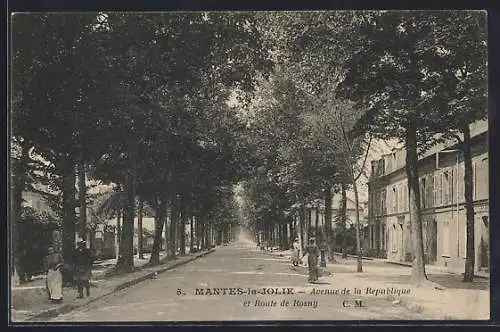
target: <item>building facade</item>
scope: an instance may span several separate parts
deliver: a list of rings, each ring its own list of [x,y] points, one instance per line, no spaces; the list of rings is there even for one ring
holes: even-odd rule
[[[464,164],[462,152],[452,143],[443,143],[430,150],[419,158],[419,168],[420,197],[425,259],[427,264],[434,264],[455,269],[464,268],[466,253],[466,222],[464,188]],[[369,197],[368,208],[368,245],[374,251],[385,255],[390,262],[412,262],[412,249],[407,178],[405,167],[406,150],[396,149],[377,160],[371,162],[371,175],[368,184]],[[473,174],[473,195],[475,215],[475,270],[487,269],[489,265],[489,194],[487,122],[482,121],[471,125]]]

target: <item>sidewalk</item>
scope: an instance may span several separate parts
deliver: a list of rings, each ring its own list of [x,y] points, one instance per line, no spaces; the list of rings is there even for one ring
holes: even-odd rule
[[[116,264],[116,259],[115,258],[111,259],[101,260],[95,262],[92,267],[92,276],[91,283],[94,283],[98,280],[104,279],[106,275]],[[21,285],[15,286],[11,289],[16,292],[32,289],[45,289],[45,282],[46,274],[43,275],[33,276],[31,281],[27,281]],[[144,254],[145,259],[140,259],[136,256],[134,256],[134,267],[139,268],[148,263],[150,255]],[[162,251],[160,254],[160,259],[164,254]]]
[[[323,276],[320,280],[325,285],[319,285],[320,289],[336,288],[361,289],[361,296],[382,296],[388,300],[393,301],[393,305],[401,305],[412,311],[426,314],[430,319],[461,320],[467,319],[474,320],[489,320],[490,307],[489,279],[478,279],[471,283],[462,283],[460,274],[455,274],[436,268],[425,267],[430,283],[423,287],[415,287],[411,280],[411,267],[389,264],[385,260],[377,259],[367,261],[363,260],[363,273],[356,273],[356,260],[352,258],[343,259],[339,256],[336,264],[327,264],[327,271],[333,274]],[[290,251],[280,252],[276,251],[268,252],[269,254],[289,259]],[[396,293],[403,290],[409,290],[409,294],[389,294],[394,292],[388,288],[396,289]],[[306,286],[305,292],[319,287]],[[377,295],[373,290],[379,290]]]
[[[62,303],[58,304],[54,304],[47,300],[44,284],[46,280],[39,280],[32,282],[39,284],[22,287],[16,287],[12,289],[11,296],[11,322],[34,321],[43,321],[61,314],[65,313],[123,289],[134,285],[142,281],[152,278],[156,275],[192,261],[215,251],[213,248],[209,250],[178,257],[173,260],[162,260],[161,264],[153,267],[143,268],[131,273],[104,278],[104,272],[92,277],[91,283],[91,293],[88,298],[80,299],[76,299],[77,293],[75,289],[69,288],[64,288],[64,299]],[[145,265],[149,260],[138,260],[136,267]]]
[[[463,269],[453,269],[441,266],[430,265],[426,265],[426,273],[441,273],[450,274],[463,275]],[[404,262],[400,263],[396,262],[391,262],[386,259],[380,258],[367,257],[363,257],[363,262],[367,264],[374,263],[390,264],[390,265],[410,267],[413,265],[410,263]],[[277,256],[286,258],[290,259],[293,253],[292,250],[281,251],[277,250],[270,250],[271,253]],[[490,277],[489,273],[484,271],[479,271],[475,273],[475,278],[489,279]],[[336,259],[338,260],[342,255],[341,253],[335,252]],[[346,255],[350,258],[356,260],[358,256],[352,255]]]

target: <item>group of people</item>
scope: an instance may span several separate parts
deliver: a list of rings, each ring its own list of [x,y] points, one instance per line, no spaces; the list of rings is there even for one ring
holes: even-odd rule
[[[84,296],[83,291],[85,288],[87,297],[90,296],[90,283],[91,271],[93,260],[90,250],[86,246],[86,240],[80,239],[72,256],[72,273],[78,289],[78,298],[83,298]],[[64,260],[60,252],[54,247],[49,247],[46,259],[47,274],[46,283],[46,288],[49,300],[56,303],[61,302],[63,298],[63,274],[65,267]]]
[[[313,283],[317,282],[320,275],[318,265],[318,259],[320,255],[320,251],[317,245],[314,237],[310,238],[309,242],[304,251],[304,252],[301,258],[300,253],[300,249],[301,245],[299,240],[297,236],[293,243],[293,248],[292,263],[295,267],[300,265],[305,255],[308,255],[308,262],[307,262],[309,274],[308,278],[308,282]]]

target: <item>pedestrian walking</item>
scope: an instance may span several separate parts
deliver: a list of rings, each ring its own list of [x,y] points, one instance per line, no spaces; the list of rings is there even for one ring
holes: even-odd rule
[[[301,261],[300,256],[300,243],[298,237],[295,237],[293,244],[292,262],[293,266],[297,266],[299,265]]]
[[[319,249],[315,242],[315,238],[310,238],[309,243],[306,248],[304,255],[301,257],[304,257],[306,253],[308,256],[308,267],[309,273],[308,282],[313,283],[317,282],[319,277],[318,262],[319,253]]]
[[[46,259],[47,276],[46,279],[46,288],[49,300],[53,302],[61,302],[63,298],[63,285],[62,274],[61,270],[63,266],[64,262],[61,254],[53,247],[49,247],[48,252]]]
[[[78,290],[78,298],[83,298],[83,289],[85,288],[87,297],[90,296],[90,286],[91,270],[93,262],[92,256],[90,250],[86,246],[86,240],[80,239],[74,252],[73,257],[74,271],[74,276]]]

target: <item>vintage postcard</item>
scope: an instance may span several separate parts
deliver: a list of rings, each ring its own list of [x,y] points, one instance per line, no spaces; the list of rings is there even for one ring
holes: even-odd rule
[[[158,322],[271,321],[341,321],[490,320],[489,166],[487,88],[487,16],[485,11],[343,11],[263,11],[11,13],[10,174],[10,315],[12,323]]]

